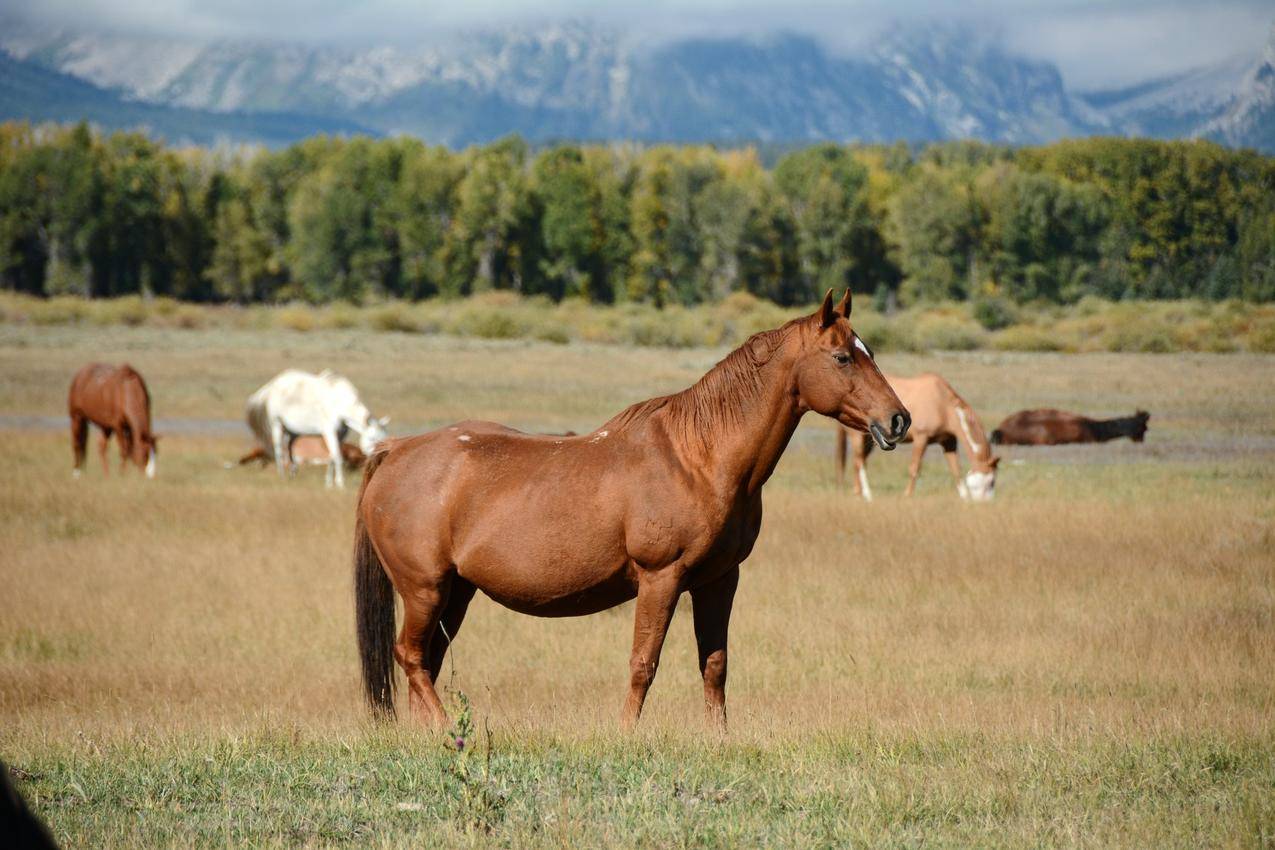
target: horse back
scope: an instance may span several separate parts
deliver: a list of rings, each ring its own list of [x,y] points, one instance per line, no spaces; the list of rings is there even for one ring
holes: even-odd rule
[[[101,363],[90,363],[79,369],[73,378],[68,396],[68,410],[73,415],[81,415],[101,425],[114,427],[122,421],[127,421],[135,428],[149,432],[150,416],[150,397],[144,381],[139,373],[127,364],[117,366]]]

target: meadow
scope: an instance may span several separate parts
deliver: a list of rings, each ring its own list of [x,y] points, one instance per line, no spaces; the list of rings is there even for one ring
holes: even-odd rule
[[[995,503],[962,505],[937,452],[928,456],[916,497],[902,500],[907,450],[871,456],[875,502],[866,505],[835,485],[830,422],[807,418],[767,488],[764,529],[743,574],[731,625],[730,733],[718,737],[703,721],[688,604],[680,607],[638,732],[618,732],[632,625],[632,604],[588,618],[540,621],[476,598],[441,684],[467,745],[459,753],[448,735],[373,723],[360,703],[349,565],[355,490],[325,491],[318,469],[284,482],[268,471],[222,467],[251,445],[239,416],[246,395],[284,366],[340,369],[400,435],[465,417],[490,418],[528,429],[589,431],[630,402],[687,386],[724,353],[722,345],[676,349],[313,326],[304,331],[232,325],[0,322],[0,423],[7,448],[0,508],[0,757],[15,769],[19,788],[65,846],[884,846],[1271,847],[1275,841],[1275,356],[1253,353],[882,352],[887,372],[940,371],[965,395],[989,428],[1019,407],[1057,406],[1102,416],[1152,411],[1147,443],[1047,449],[1006,448]],[[63,410],[71,372],[89,359],[130,362],[148,378],[162,436],[157,480],[135,474],[103,476],[92,451],[87,475],[73,482]]]

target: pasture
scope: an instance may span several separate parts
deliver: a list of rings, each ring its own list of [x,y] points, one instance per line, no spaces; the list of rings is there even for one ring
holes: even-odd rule
[[[453,717],[471,724],[461,754],[440,734],[372,724],[360,702],[349,571],[355,489],[325,492],[318,469],[285,483],[266,470],[221,468],[251,445],[240,420],[244,398],[283,367],[341,370],[398,435],[472,416],[534,430],[587,432],[632,401],[686,387],[723,354],[723,349],[661,349],[467,340],[399,333],[0,326],[0,422],[6,446],[0,517],[0,758],[20,769],[18,786],[66,846],[600,846],[1272,846],[1275,826],[1275,356],[1248,354],[881,354],[882,368],[899,375],[934,369],[949,379],[990,428],[1019,407],[1058,407],[1103,416],[1152,411],[1147,443],[1034,449],[1005,446],[995,503],[961,505],[937,449],[931,449],[914,499],[901,500],[909,448],[871,456],[872,505],[834,487],[831,422],[808,416],[767,488],[763,533],[742,574],[731,632],[730,734],[718,738],[703,721],[689,606],[682,600],[637,734],[620,735],[633,606],[579,619],[529,619],[477,597],[440,683]],[[84,478],[72,481],[64,395],[73,370],[90,359],[130,362],[148,379],[161,438],[157,481],[115,474],[104,480],[93,452]]]

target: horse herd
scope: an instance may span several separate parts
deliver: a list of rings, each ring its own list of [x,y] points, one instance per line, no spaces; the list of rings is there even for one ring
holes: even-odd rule
[[[395,662],[405,675],[411,712],[428,726],[447,722],[434,684],[476,591],[517,612],[546,617],[586,615],[636,599],[628,694],[621,717],[626,727],[636,723],[656,671],[667,629],[682,593],[690,595],[707,715],[724,726],[728,627],[740,567],[761,531],[762,491],[803,416],[812,411],[839,422],[837,445],[839,481],[852,445],[855,492],[872,499],[864,464],[874,446],[887,451],[908,440],[914,445],[906,494],[912,494],[925,449],[931,442],[942,446],[961,498],[984,502],[994,495],[997,463],[992,443],[1044,444],[1144,437],[1148,415],[1102,421],[1051,410],[1025,411],[1010,417],[988,437],[972,408],[940,376],[886,377],[850,323],[850,292],[835,306],[830,290],[816,312],[752,336],[685,391],[633,404],[588,435],[536,435],[489,422],[465,421],[420,435],[391,440],[344,377],[285,370],[250,397],[245,418],[261,446],[239,462],[274,460],[280,475],[304,458],[327,463],[327,484],[342,487],[344,463],[367,458],[356,510],[354,553],[356,629],[366,699],[378,714],[394,715]],[[157,455],[146,386],[135,369],[92,364],[75,375],[69,399],[76,475],[82,468],[89,421],[100,426],[103,466],[111,433],[119,439],[122,465],[131,459],[154,476]],[[972,468],[962,476],[957,453],[963,443]],[[403,618],[396,631],[395,595],[403,601]],[[341,442],[352,432],[359,449]]]

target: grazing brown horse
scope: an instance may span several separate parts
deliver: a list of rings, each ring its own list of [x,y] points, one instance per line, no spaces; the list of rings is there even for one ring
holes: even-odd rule
[[[972,409],[943,378],[935,374],[925,374],[912,378],[885,376],[914,419],[907,440],[914,444],[905,496],[913,494],[926,447],[932,442],[938,443],[942,448],[960,497],[965,500],[987,501],[993,498],[998,457],[994,457],[980,421]],[[854,491],[868,502],[872,497],[865,470],[866,460],[873,446],[856,433],[850,433],[855,470]],[[839,427],[837,438],[837,476],[839,485],[845,482],[847,432]],[[963,443],[970,460],[970,470],[963,478],[957,453],[959,443]]]
[[[525,434],[494,423],[468,421],[383,446],[368,461],[357,509],[354,562],[358,635],[366,696],[376,712],[393,715],[394,660],[406,673],[411,710],[425,724],[443,724],[447,718],[433,684],[476,590],[517,612],[546,617],[589,615],[637,597],[628,694],[621,719],[627,728],[638,720],[678,598],[689,590],[708,715],[724,724],[728,623],[741,563],[749,555],[761,526],[761,492],[804,413],[812,410],[869,433],[887,450],[906,434],[910,418],[849,324],[850,294],[834,309],[830,291],[815,314],[753,336],[688,389],[633,405],[587,436],[557,437]],[[395,590],[405,603],[402,627],[395,642]]]
[[[325,442],[322,437],[315,435],[301,435],[292,438],[289,448],[290,464],[294,471],[300,464],[326,465],[330,463],[330,456]],[[355,469],[362,467],[367,457],[361,449],[351,444],[343,442],[339,445],[343,461],[348,468]],[[250,452],[241,457],[237,462],[240,466],[256,461],[262,468],[273,461],[264,447],[258,445]]]
[[[74,458],[73,475],[79,477],[84,463],[89,423],[97,425],[101,430],[99,449],[104,473],[110,474],[107,456],[108,441],[114,432],[119,445],[122,472],[130,458],[152,479],[156,473],[157,438],[151,431],[150,398],[144,381],[139,373],[127,364],[117,367],[106,364],[94,363],[85,366],[76,373],[71,384],[68,401]]]
[[[992,433],[991,440],[993,444],[1027,445],[1048,445],[1102,442],[1125,437],[1135,442],[1143,442],[1150,414],[1139,409],[1133,416],[1100,420],[1054,409],[1023,410],[1006,418]]]

